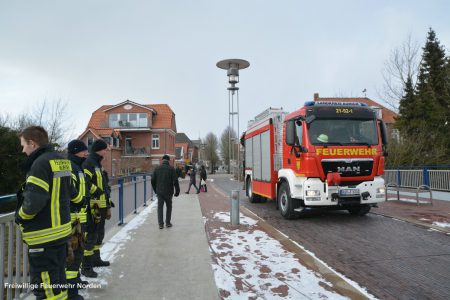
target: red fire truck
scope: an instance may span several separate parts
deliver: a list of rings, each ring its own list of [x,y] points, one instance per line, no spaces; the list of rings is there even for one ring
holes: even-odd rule
[[[287,219],[298,217],[302,212],[314,208],[323,208],[344,209],[355,215],[366,215],[377,203],[385,201],[385,184],[382,176],[384,172],[385,149],[387,138],[385,125],[377,116],[376,111],[363,103],[349,102],[332,102],[310,101],[292,114],[276,108],[269,108],[249,122],[249,126],[244,135],[245,143],[245,178],[246,194],[252,203],[268,199],[276,201],[283,217]]]

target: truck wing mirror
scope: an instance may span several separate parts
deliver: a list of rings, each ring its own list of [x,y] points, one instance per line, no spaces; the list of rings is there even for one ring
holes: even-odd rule
[[[316,116],[314,115],[310,115],[306,117],[306,123],[309,124],[313,122],[316,118]]]
[[[385,123],[382,121],[380,121],[379,124],[381,136],[382,143],[383,145],[387,145],[388,144],[387,131]]]
[[[286,123],[286,132],[285,141],[287,145],[294,146],[295,144],[296,131],[295,128],[295,120],[288,120]]]
[[[386,125],[385,124],[381,119],[378,124],[379,124],[381,136],[383,153],[383,156],[387,157],[388,156],[387,147],[388,142]]]

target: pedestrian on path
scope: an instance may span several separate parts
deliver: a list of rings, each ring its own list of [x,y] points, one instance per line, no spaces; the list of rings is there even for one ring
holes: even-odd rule
[[[204,165],[202,165],[200,169],[200,189],[204,188],[203,189],[204,192],[207,192],[206,179],[207,181],[207,173]]]
[[[169,162],[170,158],[168,155],[164,155],[162,159],[162,164],[156,168],[152,176],[151,183],[153,189],[157,196],[158,200],[158,218],[159,228],[163,229],[164,225],[163,214],[163,210],[164,202],[166,205],[166,216],[165,223],[167,227],[172,227],[171,221],[172,205],[172,196],[178,197],[180,190],[178,179],[174,167],[170,166]],[[175,194],[173,193],[175,188]]]
[[[197,194],[201,192],[200,191],[198,187],[196,185],[196,173],[194,168],[191,168],[188,172],[188,173],[190,177],[190,181],[188,189],[189,190],[185,193],[188,194],[189,194],[190,189],[192,185],[196,188],[197,192]]]

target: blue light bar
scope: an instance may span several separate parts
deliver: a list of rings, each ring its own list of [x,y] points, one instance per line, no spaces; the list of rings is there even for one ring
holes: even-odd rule
[[[367,107],[369,106],[365,103],[355,102],[349,102],[329,101],[308,101],[303,105],[308,106],[356,106]]]

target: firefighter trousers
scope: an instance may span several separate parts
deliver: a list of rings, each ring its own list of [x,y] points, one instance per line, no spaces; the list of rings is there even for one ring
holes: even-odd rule
[[[85,230],[84,235],[85,235],[84,244],[84,249],[82,267],[84,269],[90,269],[94,266],[92,261],[94,253],[94,247],[96,243],[97,239],[98,232],[98,224],[100,223],[95,223],[93,219],[92,218],[88,218],[88,222],[85,226]]]
[[[106,212],[107,208],[100,208],[99,210],[101,218],[99,223],[92,223],[88,225],[88,228],[86,233],[84,254],[83,261],[83,268],[88,269],[92,268],[100,259],[100,250],[105,234],[105,228]]]
[[[73,257],[66,260],[67,267],[66,268],[66,275],[67,283],[71,285],[69,286],[68,290],[68,294],[69,298],[72,296],[77,295],[78,293],[77,283],[79,282],[79,271],[83,257],[84,252],[83,245],[79,243],[75,249],[73,249]]]
[[[37,299],[67,299],[67,286],[65,270],[65,262],[67,254],[67,244],[65,243],[60,245],[48,247],[29,249],[29,259],[31,284],[36,287],[33,292]]]
[[[94,254],[93,261],[94,265],[101,261],[100,250],[105,234],[105,225],[107,208],[100,208],[100,214],[101,218],[100,223],[97,224],[97,232],[96,241],[94,247]]]

